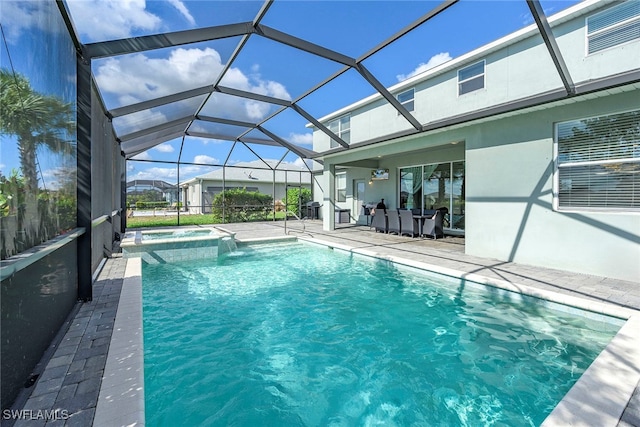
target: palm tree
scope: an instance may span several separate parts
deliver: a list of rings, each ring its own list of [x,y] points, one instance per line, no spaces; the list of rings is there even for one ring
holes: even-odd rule
[[[67,154],[72,153],[74,149],[74,143],[66,138],[75,131],[75,125],[72,104],[64,102],[54,96],[45,96],[34,91],[26,77],[3,68],[0,71],[0,134],[16,136],[18,141],[19,156],[27,194],[34,194],[38,186],[36,151],[39,146],[43,145],[55,152]]]
[[[23,206],[18,206],[17,217],[17,231],[10,236],[3,235],[2,258],[27,249],[56,235],[60,231],[53,225],[57,220],[57,207],[51,205],[47,192],[42,193],[45,199],[40,207],[38,203],[38,167],[36,155],[38,147],[43,146],[58,154],[72,154],[75,149],[73,104],[64,102],[55,96],[43,95],[33,90],[28,79],[24,76],[5,69],[0,69],[0,135],[8,135],[17,137],[20,162],[23,179],[20,188],[14,188],[16,200],[23,200]]]

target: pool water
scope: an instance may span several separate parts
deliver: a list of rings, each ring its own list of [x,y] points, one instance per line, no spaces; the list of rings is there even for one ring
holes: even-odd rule
[[[214,260],[143,266],[143,290],[146,421],[149,426],[242,425],[288,426],[417,425],[427,426],[539,425],[615,334],[623,322],[596,315],[580,316],[538,304],[536,299],[521,296],[372,259],[300,243],[247,247]]]

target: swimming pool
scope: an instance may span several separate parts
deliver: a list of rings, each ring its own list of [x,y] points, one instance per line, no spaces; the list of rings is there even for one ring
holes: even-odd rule
[[[355,424],[490,425],[539,425],[618,330],[623,322],[591,313],[581,317],[561,310],[554,303],[538,304],[535,299],[455,279],[420,273],[405,267],[298,243],[246,248],[215,260],[144,266],[143,277],[146,421],[151,425],[266,425],[351,425]]]

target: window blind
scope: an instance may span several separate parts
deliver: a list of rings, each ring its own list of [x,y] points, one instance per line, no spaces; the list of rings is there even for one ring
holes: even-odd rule
[[[590,54],[636,39],[640,39],[640,2],[634,0],[625,2],[593,16],[587,19],[588,51]]]
[[[640,111],[629,112],[581,120],[566,122],[558,124],[556,135],[557,140],[558,196],[559,207],[605,208],[618,209],[640,209]]]

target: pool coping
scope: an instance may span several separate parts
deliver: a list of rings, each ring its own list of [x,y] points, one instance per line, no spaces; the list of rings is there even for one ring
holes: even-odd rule
[[[218,233],[222,232],[232,236],[235,234],[217,227],[185,227],[183,228],[168,228],[145,230],[138,229],[126,232],[120,243],[120,248],[134,248],[144,246],[151,246],[169,243],[198,241],[217,240],[227,236]],[[209,235],[189,235],[185,237],[179,236],[163,238],[164,239],[142,240],[142,234],[143,230],[145,234],[160,234],[177,231],[185,232],[192,231],[209,231]]]
[[[144,391],[144,360],[142,306],[142,258],[127,258],[121,293],[100,389],[93,423],[93,427],[122,426],[145,426]]]
[[[543,422],[543,427],[566,426],[617,426],[640,379],[640,340],[636,331],[640,330],[640,312],[610,303],[599,302],[518,284],[510,281],[494,279],[476,273],[468,273],[431,264],[383,254],[375,251],[303,236],[287,236],[283,238],[265,238],[236,240],[239,245],[246,245],[293,241],[301,241],[446,275],[592,312],[625,320],[624,324],[615,336]],[[142,315],[142,262],[140,258],[128,258],[127,262],[120,300],[94,420],[94,426],[129,425],[145,425],[144,400],[144,361]],[[121,414],[115,419],[113,413]]]

